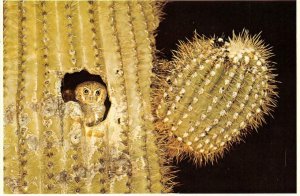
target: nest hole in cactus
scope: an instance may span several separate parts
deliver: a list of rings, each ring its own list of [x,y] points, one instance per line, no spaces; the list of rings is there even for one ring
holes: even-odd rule
[[[78,102],[75,97],[75,90],[77,86],[78,85],[84,82],[89,81],[93,81],[98,82],[103,85],[104,85],[107,90],[107,88],[105,83],[100,76],[101,75],[95,75],[91,74],[87,71],[85,70],[83,70],[79,72],[70,73],[66,73],[62,79],[61,90],[62,97],[65,103],[69,101],[73,101]],[[105,120],[109,111],[111,104],[110,100],[109,99],[109,94],[106,98],[105,102],[104,102],[106,109],[103,119],[103,121]]]

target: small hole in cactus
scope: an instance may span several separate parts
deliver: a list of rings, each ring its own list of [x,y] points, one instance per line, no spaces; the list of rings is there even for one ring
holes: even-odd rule
[[[75,97],[75,90],[76,86],[84,82],[89,81],[93,81],[98,82],[106,87],[106,85],[102,79],[99,75],[95,75],[91,74],[85,70],[83,70],[79,72],[70,73],[66,73],[63,78],[62,80],[61,91],[62,97],[65,103],[69,101],[71,101],[78,102]],[[103,119],[104,121],[106,118],[111,105],[111,103],[109,99],[109,97],[108,95],[104,103],[106,108],[106,110]]]

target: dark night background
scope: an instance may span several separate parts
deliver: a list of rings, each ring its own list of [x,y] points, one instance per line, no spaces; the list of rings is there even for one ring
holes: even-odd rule
[[[179,170],[176,180],[180,185],[175,188],[173,192],[182,193],[296,193],[296,187],[296,2],[196,2],[170,2],[165,5],[164,10],[165,15],[157,31],[157,48],[160,52],[157,57],[171,60],[172,55],[171,50],[175,50],[179,40],[192,39],[194,30],[199,34],[221,36],[223,33],[226,37],[232,35],[232,29],[238,34],[244,28],[248,29],[252,35],[262,32],[261,37],[266,43],[273,47],[273,52],[275,56],[271,58],[276,64],[279,83],[279,93],[278,106],[273,113],[274,118],[270,117],[265,118],[267,123],[260,127],[257,132],[254,131],[245,138],[245,142],[236,145],[213,165],[209,164],[205,166],[196,168],[191,162],[185,161],[175,164]]]

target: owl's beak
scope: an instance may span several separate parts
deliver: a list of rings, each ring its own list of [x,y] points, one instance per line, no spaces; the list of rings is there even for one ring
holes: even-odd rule
[[[93,96],[90,96],[89,99],[90,103],[91,102],[95,101]]]

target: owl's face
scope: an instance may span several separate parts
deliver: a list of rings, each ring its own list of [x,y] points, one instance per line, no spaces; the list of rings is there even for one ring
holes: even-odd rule
[[[75,91],[76,101],[77,99],[80,103],[87,104],[99,104],[103,105],[106,98],[107,94],[106,88],[101,84],[97,82],[93,81],[88,81],[80,84],[76,87]]]

